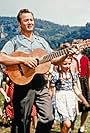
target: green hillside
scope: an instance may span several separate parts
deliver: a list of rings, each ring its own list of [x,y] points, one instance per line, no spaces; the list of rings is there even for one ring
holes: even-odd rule
[[[50,46],[54,49],[59,47],[61,43],[70,42],[71,42],[75,39],[86,39],[90,38],[90,23],[88,23],[84,26],[83,27],[81,26],[74,26],[70,27],[69,25],[61,25],[53,23],[52,22],[39,19],[35,19],[35,23],[36,25],[35,29],[35,33],[38,34],[43,37],[49,42]],[[18,34],[18,27],[17,22],[15,17],[0,17],[0,25],[3,25],[4,29],[4,32],[8,34],[7,35],[6,38],[4,38],[0,39],[0,49],[1,49],[7,40],[11,38],[15,35]]]

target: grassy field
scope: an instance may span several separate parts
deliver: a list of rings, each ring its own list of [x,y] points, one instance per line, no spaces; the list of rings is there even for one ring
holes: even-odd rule
[[[88,117],[86,123],[86,131],[85,129],[86,133],[90,133],[90,113],[89,111]],[[77,133],[80,125],[80,116],[79,114],[75,123],[75,128],[74,133]],[[60,128],[59,123],[57,127],[57,128],[52,129],[52,133],[60,133]]]
[[[86,133],[90,133],[90,113],[89,111],[88,117],[86,123]],[[8,127],[0,126],[0,133],[10,133],[10,127]],[[80,114],[79,114],[75,123],[75,133],[77,133],[78,129],[80,125]],[[52,129],[51,133],[60,133],[60,128],[59,123],[57,123],[57,127],[53,128]],[[4,103],[4,99],[2,95],[0,93],[0,106],[2,109],[4,104],[2,103]],[[0,121],[1,123],[1,118]],[[33,132],[32,131],[32,133],[33,133]]]
[[[90,133],[90,113],[89,113],[86,124],[86,133]],[[77,119],[75,123],[75,133],[77,133],[80,123],[80,114],[77,118]],[[10,127],[4,128],[6,127],[1,126],[0,129],[0,133],[10,133]],[[51,133],[60,133],[60,128],[59,123],[57,123],[57,127],[56,128],[52,128],[52,129]],[[32,131],[32,133],[33,133],[33,132]]]

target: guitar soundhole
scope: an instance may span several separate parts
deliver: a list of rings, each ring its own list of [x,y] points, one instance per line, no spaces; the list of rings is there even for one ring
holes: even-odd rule
[[[23,76],[24,76],[23,70],[22,69],[19,63],[18,67],[22,77]]]

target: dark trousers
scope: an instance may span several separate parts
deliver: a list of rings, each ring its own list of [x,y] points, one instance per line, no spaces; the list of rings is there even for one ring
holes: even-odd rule
[[[53,121],[54,117],[53,116],[52,110],[52,106],[50,97],[48,93],[48,89],[45,87],[38,89],[39,90],[32,89],[30,85],[28,84],[29,85],[21,86],[15,85],[14,92],[13,100],[14,114],[14,118],[12,122],[12,124],[11,133],[30,133],[30,115],[32,106],[34,102],[35,101],[37,108],[39,118],[39,122],[38,122],[36,130],[36,133],[43,133],[41,132],[45,131],[45,133],[50,133],[51,128]]]
[[[90,104],[90,94],[88,90],[88,77],[84,76],[86,77],[80,77],[80,80],[82,92],[83,95]],[[81,112],[85,112],[90,111],[90,106],[88,109],[84,104],[80,103],[79,104],[79,111]]]

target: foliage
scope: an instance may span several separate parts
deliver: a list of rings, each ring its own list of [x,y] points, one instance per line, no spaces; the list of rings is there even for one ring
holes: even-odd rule
[[[53,23],[49,21],[39,19],[35,19],[35,30],[36,34],[38,34],[43,37],[49,42],[50,46],[54,49],[58,48],[60,45],[61,44],[67,42],[71,42],[75,39],[89,39],[90,37],[90,23],[87,23],[86,26],[74,26],[70,27],[69,25],[61,25]],[[4,27],[4,32],[8,34],[9,35],[5,38],[0,40],[0,49],[2,48],[6,41],[13,37],[14,35],[18,34],[19,30],[18,32],[18,27],[16,17],[0,17],[0,25],[3,25]]]

